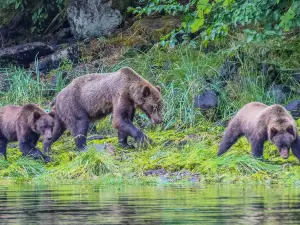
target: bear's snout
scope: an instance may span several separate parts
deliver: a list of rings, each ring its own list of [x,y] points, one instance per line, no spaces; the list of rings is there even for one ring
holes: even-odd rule
[[[158,124],[162,123],[162,119],[160,118],[151,118],[151,122],[154,124]]]
[[[52,133],[50,129],[48,130],[46,130],[43,135],[44,137],[44,139],[51,140],[52,138]]]
[[[289,156],[289,148],[281,148],[280,150],[280,154],[283,159],[287,159]]]

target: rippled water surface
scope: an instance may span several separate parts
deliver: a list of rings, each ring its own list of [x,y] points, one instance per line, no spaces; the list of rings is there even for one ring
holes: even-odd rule
[[[210,186],[182,188],[178,187],[108,187],[100,188],[96,186],[80,185],[48,187],[38,186],[0,186],[0,224],[7,224],[127,224],[247,224],[300,224],[300,189],[295,187],[275,187],[269,188],[262,186],[238,186],[234,185],[220,186]]]

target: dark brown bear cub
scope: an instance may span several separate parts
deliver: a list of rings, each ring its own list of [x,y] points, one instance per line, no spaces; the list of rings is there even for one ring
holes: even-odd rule
[[[160,88],[154,86],[130,68],[125,67],[113,73],[101,74],[89,74],[75,79],[56,96],[55,103],[51,105],[55,110],[55,124],[53,134],[53,139],[49,141],[48,145],[44,150],[48,152],[52,143],[58,139],[66,129],[70,129],[75,139],[76,144],[79,149],[83,149],[86,144],[86,138],[88,130],[89,122],[103,118],[113,112],[113,125],[118,131],[118,136],[119,144],[126,148],[133,147],[127,144],[128,135],[132,137],[139,143],[149,140],[142,132],[133,125],[133,119],[136,107],[141,109],[150,119],[154,124],[162,122],[162,98],[160,92]]]
[[[46,162],[50,162],[50,158],[37,149],[36,146],[38,140],[41,134],[44,138],[44,142],[49,141],[52,137],[52,132],[54,125],[54,113],[47,113],[34,104],[27,104],[23,106],[7,106],[0,108],[0,152],[6,159],[6,153],[7,143],[13,141],[19,141],[19,147],[24,156],[30,155],[35,159],[42,159]]]
[[[218,153],[219,156],[225,153],[240,137],[245,136],[251,143],[253,157],[263,157],[263,150],[264,142],[268,140],[276,145],[281,156],[285,159],[289,157],[289,151],[291,147],[293,153],[300,162],[300,141],[296,124],[294,120],[284,107],[278,104],[269,106],[257,102],[253,102],[245,105],[234,117],[230,122],[220,145]]]

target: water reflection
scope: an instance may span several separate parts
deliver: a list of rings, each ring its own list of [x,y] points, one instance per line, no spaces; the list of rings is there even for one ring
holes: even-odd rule
[[[0,221],[4,224],[120,224],[235,224],[292,224],[300,222],[300,192],[297,188],[277,187],[269,188],[261,186],[253,187],[244,187],[231,185],[223,186],[208,186],[200,188],[148,187],[112,187],[102,188],[84,185],[44,187],[40,186],[0,186]]]

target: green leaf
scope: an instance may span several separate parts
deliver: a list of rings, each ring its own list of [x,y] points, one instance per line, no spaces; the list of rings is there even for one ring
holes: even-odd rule
[[[193,33],[197,32],[200,28],[201,27],[204,25],[204,18],[197,18],[199,19],[195,19],[193,23],[190,25],[191,31]]]

